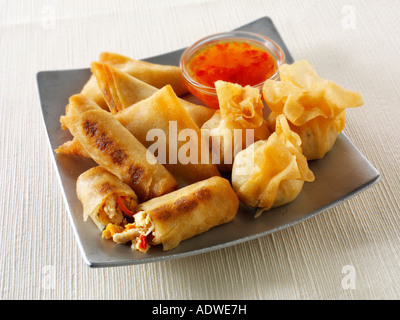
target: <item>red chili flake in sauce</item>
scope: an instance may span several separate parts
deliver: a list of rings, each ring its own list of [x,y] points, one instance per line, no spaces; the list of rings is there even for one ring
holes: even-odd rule
[[[190,62],[189,67],[189,71],[193,79],[202,84],[213,88],[215,81],[220,80],[239,84],[243,86],[249,85],[253,86],[261,83],[275,74],[277,70],[277,65],[275,60],[270,53],[260,47],[244,42],[231,42],[211,44],[195,55]]]

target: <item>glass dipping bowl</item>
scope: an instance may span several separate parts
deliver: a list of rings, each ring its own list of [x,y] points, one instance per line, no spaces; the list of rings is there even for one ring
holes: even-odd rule
[[[194,79],[190,74],[190,62],[197,54],[207,47],[217,43],[238,42],[244,42],[261,49],[266,52],[275,60],[276,66],[276,72],[272,76],[257,84],[252,86],[260,90],[262,90],[265,80],[279,80],[279,66],[285,63],[285,56],[283,50],[272,40],[264,36],[252,32],[236,31],[228,32],[214,34],[201,39],[185,50],[180,59],[180,68],[183,75],[184,82],[189,91],[208,106],[217,109],[219,108],[217,95],[215,87],[211,87],[200,83]]]

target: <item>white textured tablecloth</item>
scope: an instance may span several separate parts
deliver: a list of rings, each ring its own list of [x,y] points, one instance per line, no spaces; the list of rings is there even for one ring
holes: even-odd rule
[[[92,1],[84,0],[62,1],[41,0],[29,1],[0,0],[0,299],[400,299],[400,62],[400,3],[396,0],[379,1],[343,0],[284,1],[206,0],[184,1]],[[382,174],[380,183],[342,204],[298,225],[259,239],[209,253],[181,259],[127,267],[92,269],[84,264],[70,223],[57,179],[42,117],[36,85],[36,72],[43,70],[85,68],[103,51],[113,51],[139,59],[182,48],[209,34],[233,29],[264,16],[271,17],[294,58],[309,60],[322,76],[363,94],[365,105],[348,113],[345,133]]]

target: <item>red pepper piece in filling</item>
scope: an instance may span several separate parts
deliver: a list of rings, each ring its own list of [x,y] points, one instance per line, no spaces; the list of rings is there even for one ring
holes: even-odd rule
[[[147,241],[146,236],[142,234],[143,235],[140,235],[139,239],[138,248],[142,250],[146,250],[147,246]]]
[[[128,209],[125,205],[124,201],[122,197],[118,197],[117,200],[117,202],[122,211],[129,217],[133,217],[134,213],[134,212]]]

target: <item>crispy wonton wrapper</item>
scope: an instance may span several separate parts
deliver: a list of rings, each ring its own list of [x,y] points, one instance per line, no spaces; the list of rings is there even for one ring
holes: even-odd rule
[[[135,60],[125,56],[114,53],[104,52],[100,54],[99,62],[111,65],[117,69],[127,73],[140,80],[150,85],[159,89],[168,84],[172,86],[175,92],[178,96],[188,92],[188,91],[182,80],[182,75],[179,67],[174,66],[154,64],[138,60]],[[107,110],[107,105],[99,88],[95,77],[92,75],[89,80],[80,92],[90,98],[103,109]]]
[[[103,110],[91,100],[83,95],[75,95],[70,98],[69,104],[66,115],[61,117],[61,122],[63,126],[69,129],[71,133],[79,142],[94,161],[107,170],[114,174],[131,187],[138,197],[140,201],[145,201],[172,191],[179,186],[173,177],[135,137],[110,113]]]
[[[294,200],[299,194],[303,187],[304,181],[312,182],[315,178],[312,172],[308,167],[307,161],[302,153],[300,137],[291,130],[286,119],[283,115],[279,115],[276,120],[276,131],[266,140],[257,142],[248,148],[237,154],[232,171],[232,184],[234,189],[238,195],[240,200],[250,207],[259,208],[256,216],[271,208],[286,204]]]
[[[219,159],[218,168],[222,171],[231,171],[235,155],[240,151],[244,149],[254,141],[267,139],[270,134],[267,123],[263,117],[263,104],[259,90],[249,86],[243,87],[237,84],[221,81],[216,81],[215,85],[219,102],[220,110],[216,111],[213,117],[202,126],[208,134],[214,158]]]
[[[145,252],[149,249],[149,245],[162,245],[164,250],[170,250],[178,246],[180,242],[209,230],[214,227],[231,221],[235,218],[239,205],[239,201],[228,180],[221,177],[212,177],[212,178],[187,186],[181,189],[158,198],[153,199],[141,204],[137,208],[138,213],[135,216],[135,222],[134,226],[126,226],[125,231],[113,234],[113,240],[118,243],[126,243],[132,240],[132,249],[139,250]]]
[[[124,215],[124,211],[131,210],[134,215],[134,209],[138,204],[138,199],[134,191],[126,184],[113,174],[109,172],[101,167],[93,167],[80,175],[77,180],[76,190],[78,198],[81,202],[83,206],[83,216],[85,221],[90,217],[99,229],[101,230],[110,223],[117,225],[123,225],[127,223],[127,219]],[[121,210],[120,201],[123,201],[123,208]]]
[[[125,72],[120,71],[108,64],[97,62],[93,62],[91,65],[92,74],[96,77],[98,85],[102,93],[110,111],[114,114],[138,102],[148,98],[158,91],[159,89],[144,82],[132,76]],[[215,111],[215,110],[207,107],[191,103],[183,99],[179,99],[183,106],[198,126],[201,127],[205,122],[211,118]]]
[[[308,160],[320,159],[332,148],[336,140],[338,134],[344,129],[345,123],[345,109],[357,107],[363,105],[363,100],[361,94],[343,88],[331,81],[320,78],[310,64],[305,60],[301,60],[290,65],[284,64],[279,67],[281,81],[277,81],[267,80],[263,88],[263,96],[267,104],[272,111],[268,120],[272,128],[275,126],[275,120],[278,114],[284,114],[288,120],[292,130],[296,132],[301,138],[303,152]]]

